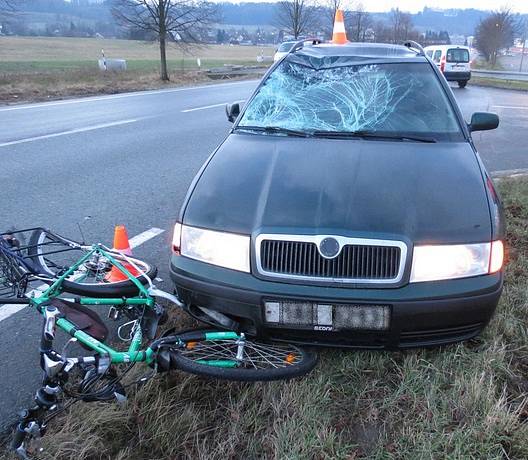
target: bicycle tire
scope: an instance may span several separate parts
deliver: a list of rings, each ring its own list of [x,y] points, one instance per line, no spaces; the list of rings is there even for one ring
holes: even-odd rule
[[[246,338],[245,354],[249,347],[259,347],[270,353],[284,354],[286,357],[295,352],[297,360],[293,363],[286,363],[281,367],[266,367],[262,368],[246,367],[219,367],[198,362],[197,358],[201,354],[194,352],[194,360],[191,354],[180,348],[171,348],[170,355],[171,369],[177,369],[197,375],[226,380],[255,382],[256,381],[268,381],[289,379],[302,376],[311,371],[317,363],[318,357],[317,352],[292,344],[277,342],[258,342],[253,339]],[[197,341],[195,337],[186,339],[185,335],[197,336],[191,332],[182,336],[174,334],[187,344],[195,341],[194,349],[204,343],[221,342],[220,347],[224,349],[232,345],[232,359],[235,359],[236,349],[235,340],[215,341],[205,340]],[[200,330],[200,333],[213,332],[218,331],[206,331]],[[273,364],[276,366],[280,357],[278,357]]]
[[[129,279],[115,282],[108,282],[97,284],[85,284],[65,279],[62,284],[62,289],[66,292],[77,295],[93,297],[109,297],[134,296],[138,294],[139,290],[135,284]],[[39,229],[32,233],[29,241],[28,255],[41,272],[53,278],[58,278],[57,274],[47,263],[40,250],[42,246],[43,239],[47,237],[56,241],[57,243],[79,245],[76,241],[51,233],[43,229]],[[144,267],[146,276],[142,275],[137,277],[137,280],[145,286],[148,282],[147,277],[153,280],[156,276],[158,271],[156,267],[144,261],[131,257],[132,261]],[[119,260],[119,255],[115,257]]]

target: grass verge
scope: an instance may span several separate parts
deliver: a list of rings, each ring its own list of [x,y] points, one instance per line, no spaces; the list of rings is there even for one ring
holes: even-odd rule
[[[171,81],[167,82],[160,81],[159,72],[153,69],[131,70],[122,73],[110,72],[101,72],[95,69],[74,69],[33,72],[22,72],[15,74],[0,74],[0,104],[47,101],[75,97],[105,94],[113,94],[134,91],[159,89],[201,83],[215,83],[217,80],[211,80],[203,71],[191,70],[182,71],[171,67]],[[252,74],[243,78],[259,78],[264,73],[265,69],[260,73]],[[242,78],[237,76],[233,80]]]
[[[211,81],[203,71],[212,67],[221,67],[225,65],[257,65],[256,57],[261,54],[272,55],[273,49],[253,46],[239,46],[219,45],[201,46],[183,50],[173,46],[168,47],[167,56],[171,82],[161,82],[159,78],[159,51],[157,43],[127,40],[80,38],[38,37],[0,37],[0,104],[7,104],[51,100],[68,97],[116,93],[128,91],[154,89]],[[99,72],[97,62],[103,49],[107,58],[127,59],[127,71],[122,73],[108,72]],[[261,74],[252,77],[257,79]]]
[[[473,85],[491,87],[507,89],[521,90],[528,91],[528,81],[506,80],[493,78],[481,77],[472,76],[468,84]]]
[[[176,459],[277,458],[300,459],[523,459],[528,458],[528,433],[526,396],[528,392],[528,331],[526,324],[528,311],[528,179],[500,179],[498,185],[504,201],[508,225],[507,245],[509,252],[504,293],[494,318],[481,337],[468,342],[438,349],[397,352],[361,352],[323,351],[319,366],[307,377],[293,381],[262,384],[229,383],[203,379],[177,372],[157,377],[130,394],[126,405],[108,404],[79,404],[51,424],[48,435],[44,439],[44,459]],[[189,322],[184,317],[176,316],[175,323]]]

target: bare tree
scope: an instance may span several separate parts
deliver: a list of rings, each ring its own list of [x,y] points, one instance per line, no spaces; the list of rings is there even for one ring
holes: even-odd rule
[[[343,0],[326,0],[324,4],[327,11],[328,23],[325,19],[325,26],[324,27],[325,31],[330,31],[330,35],[332,33],[336,12],[339,9],[343,9],[345,1]]]
[[[351,13],[347,22],[349,31],[349,40],[357,42],[362,42],[366,41],[366,37],[367,31],[373,24],[371,16],[368,12],[366,12],[361,2],[357,2],[354,7]]]
[[[166,51],[167,41],[173,41],[182,44],[197,43],[201,41],[200,32],[204,27],[215,21],[216,17],[216,7],[206,0],[113,0],[112,13],[119,23],[129,28],[140,29],[151,33],[158,38],[160,50],[161,74],[161,80],[169,81],[169,75],[167,65]]]
[[[400,43],[404,41],[412,38],[416,38],[418,34],[414,29],[411,15],[402,11],[398,8],[391,10],[389,17],[389,26],[391,30],[391,41],[394,43]]]
[[[0,11],[13,11],[15,8],[15,1],[13,0],[0,0]]]
[[[315,28],[317,21],[315,6],[312,0],[284,0],[277,3],[277,8],[276,19],[277,25],[283,28],[297,39],[304,34]]]
[[[523,68],[523,64],[526,46],[526,42],[528,37],[528,18],[524,18],[519,21],[518,28],[520,32],[521,36],[522,43],[521,58],[519,68],[519,72],[522,72]]]
[[[480,22],[477,27],[475,33],[475,45],[478,50],[493,67],[496,65],[499,51],[512,45],[514,40],[514,36],[517,26],[514,17],[509,9],[505,9],[493,13],[485,19]]]
[[[17,5],[23,2],[20,0],[17,3],[16,0],[0,0],[0,17],[9,15],[13,13],[17,10]]]

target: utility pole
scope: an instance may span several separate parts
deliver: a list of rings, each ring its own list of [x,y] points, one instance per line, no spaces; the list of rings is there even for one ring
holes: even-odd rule
[[[523,64],[524,57],[525,51],[526,38],[524,36],[523,41],[523,43],[521,55],[521,59],[520,63],[519,72],[522,72]]]
[[[522,72],[524,57],[525,52],[527,35],[528,27],[528,23],[525,19],[522,23],[523,30],[522,35],[522,47],[520,64],[519,68],[519,72]]]

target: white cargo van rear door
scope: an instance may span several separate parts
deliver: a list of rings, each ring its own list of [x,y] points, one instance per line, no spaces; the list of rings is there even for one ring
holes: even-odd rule
[[[458,48],[449,48],[446,53],[445,72],[470,72],[470,59],[469,52],[467,48]]]

